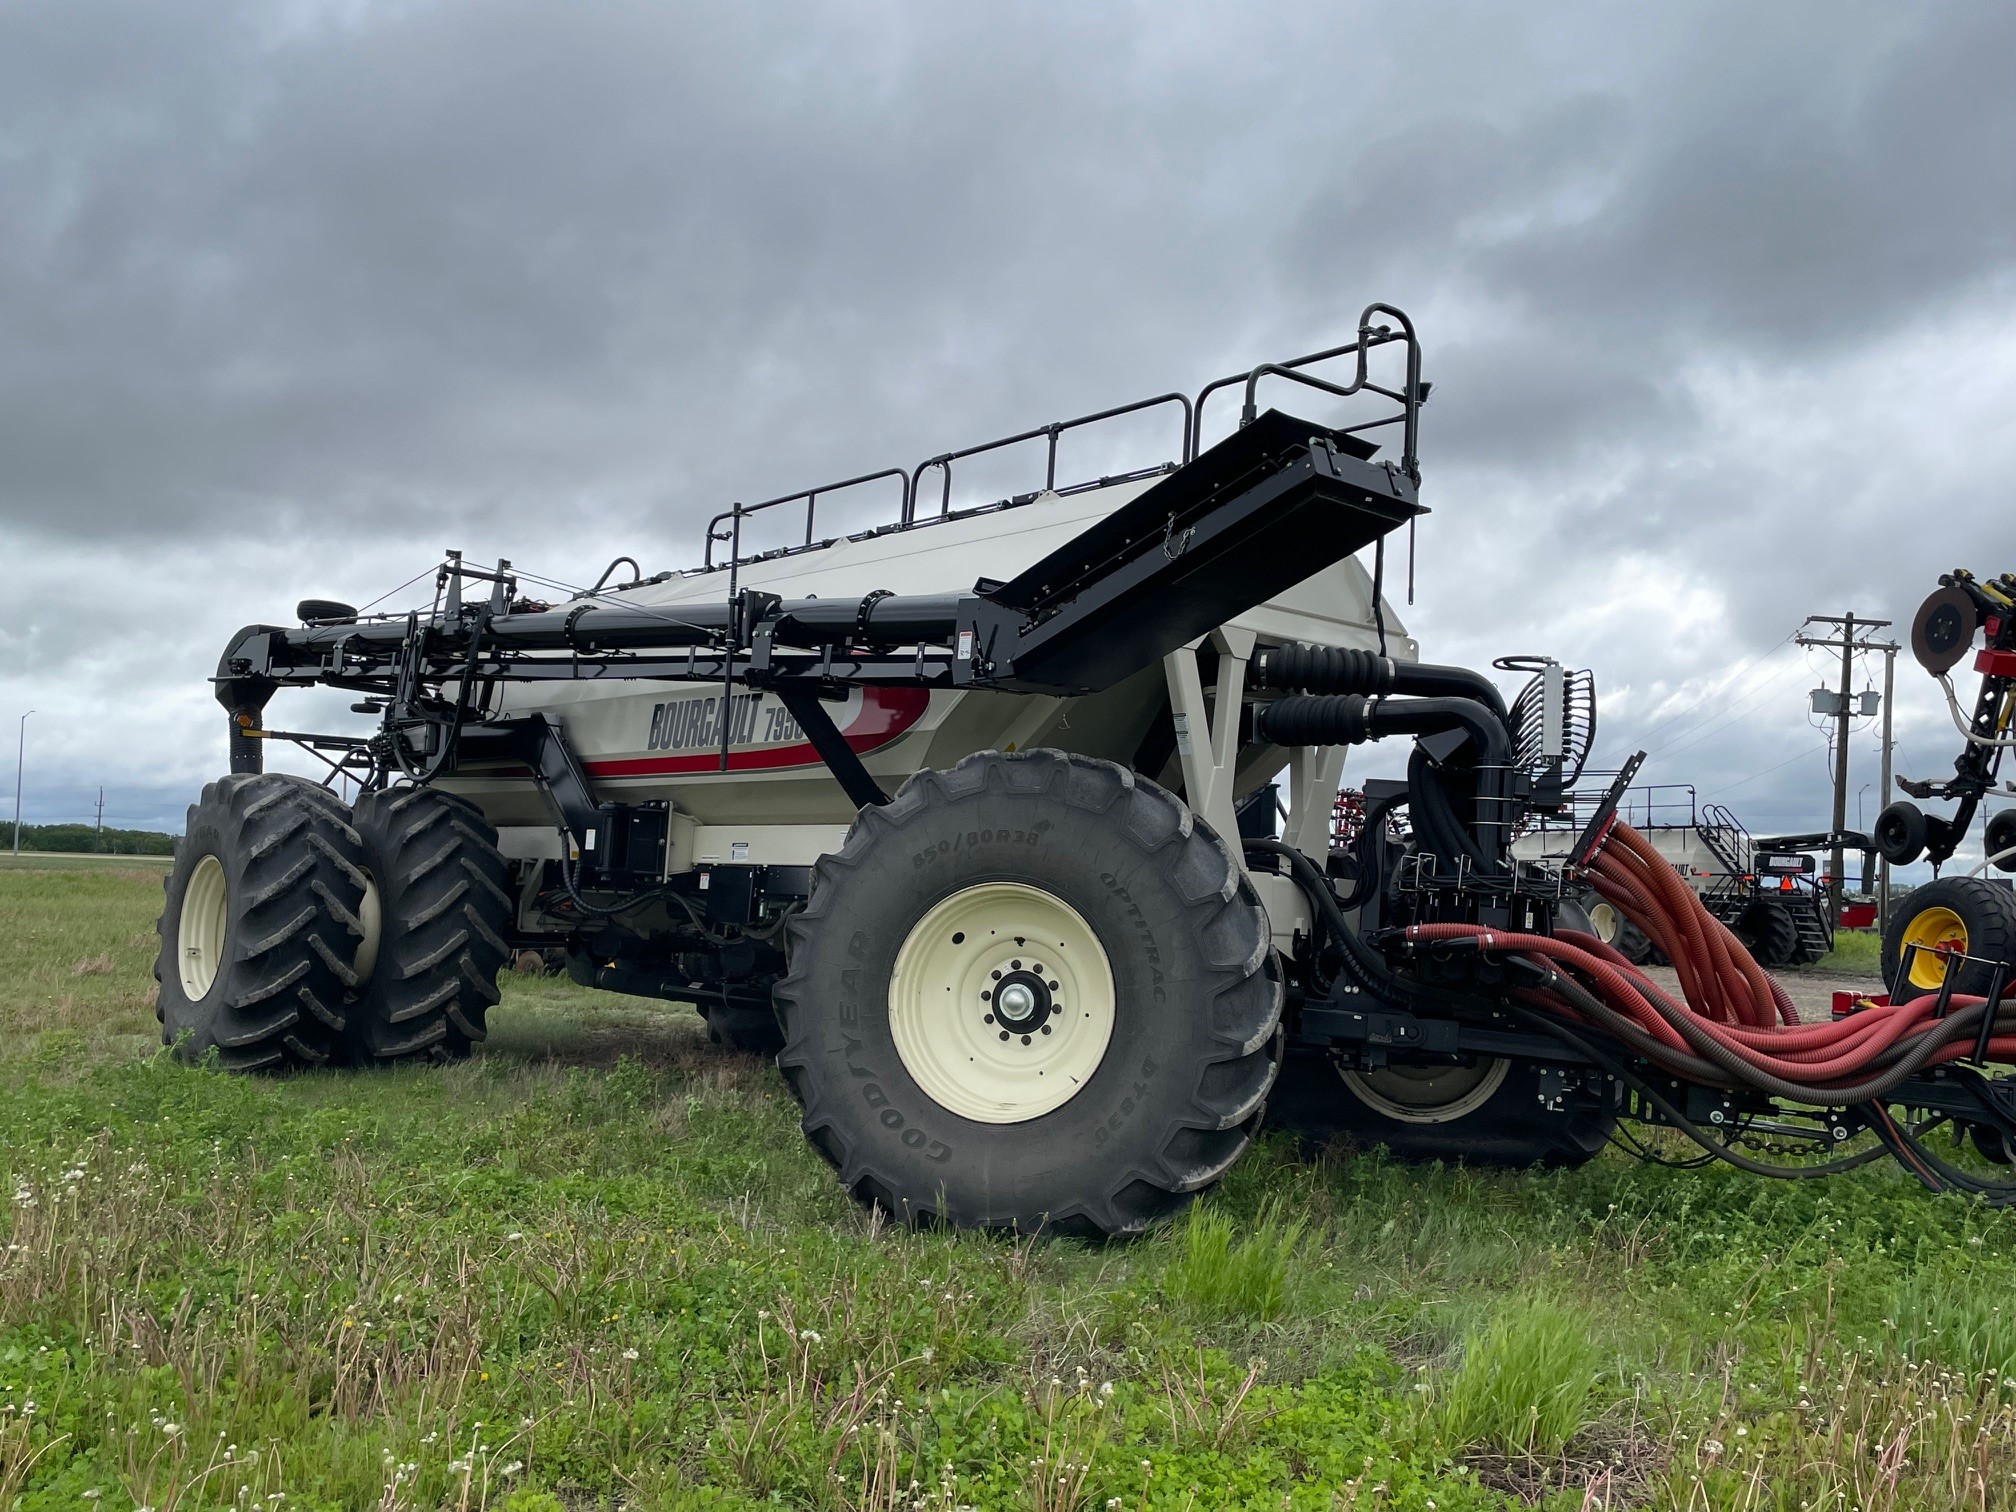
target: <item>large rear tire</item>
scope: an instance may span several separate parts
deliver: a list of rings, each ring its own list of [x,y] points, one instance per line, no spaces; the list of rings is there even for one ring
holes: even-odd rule
[[[1392,1065],[1373,1072],[1352,1071],[1322,1052],[1298,1052],[1289,1056],[1270,1104],[1270,1122],[1316,1146],[1341,1138],[1362,1149],[1382,1144],[1399,1161],[1440,1161],[1492,1168],[1576,1167],[1593,1158],[1607,1142],[1616,1120],[1585,1088],[1564,1086],[1533,1063],[1483,1057],[1467,1065],[1425,1066]]]
[[[1997,961],[2016,966],[2016,893],[2006,884],[1965,876],[1941,878],[1913,889],[1895,907],[1881,947],[1881,971],[1893,1001],[1937,991],[1946,973],[1949,951],[1967,957],[1952,968],[1955,993],[1976,994],[1987,992]],[[1903,964],[1907,946],[1914,946],[1908,971]]]
[[[341,1043],[347,1060],[356,1065],[382,1065],[411,1060],[444,1061],[464,1058],[487,1033],[487,1012],[500,998],[495,977],[510,954],[505,937],[513,912],[507,864],[497,848],[496,832],[473,803],[434,788],[404,787],[361,794],[353,809],[372,885],[366,913],[376,927],[359,960],[361,978]]]
[[[841,851],[818,862],[808,908],[790,925],[790,971],[775,993],[787,1041],[778,1063],[804,1108],[803,1130],[856,1198],[906,1220],[982,1228],[1124,1236],[1142,1231],[1221,1177],[1250,1143],[1279,1060],[1281,992],[1264,911],[1228,845],[1167,791],[1113,763],[1043,750],[972,755],[950,770],[919,773],[887,807],[864,809]]]
[[[219,1066],[236,1071],[297,1069],[329,1061],[345,1021],[345,998],[356,981],[355,958],[364,933],[360,912],[366,886],[359,837],[348,822],[348,810],[331,792],[285,774],[235,774],[209,783],[188,811],[158,924],[157,1009],[164,1040],[183,1059],[197,1063],[214,1053]]]
[[[1760,899],[1751,903],[1739,918],[1736,930],[1737,935],[1759,965],[1771,970],[1791,964],[1800,950],[1800,937],[1797,923],[1787,908],[1774,900]]]

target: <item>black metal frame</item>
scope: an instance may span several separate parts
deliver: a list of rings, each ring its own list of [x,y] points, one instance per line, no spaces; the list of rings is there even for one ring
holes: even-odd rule
[[[2012,699],[2016,699],[2016,572],[1983,582],[1962,568],[1939,577],[1942,589],[1955,590],[1973,602],[1976,622],[1966,627],[1966,644],[1971,647],[1975,633],[1985,630],[1985,646],[1974,658],[1981,680],[1960,755],[1955,759],[1953,776],[1942,780],[1898,780],[1898,786],[1913,799],[1956,799],[1956,809],[1950,817],[1923,813],[1909,800],[1889,804],[1876,821],[1876,834],[1882,835],[1896,816],[1912,815],[1923,836],[1922,853],[1937,869],[1959,848],[1986,796],[1993,791],[2011,729],[2005,722]],[[1885,852],[1892,864],[1906,864],[1918,858],[1919,850],[1886,844]],[[1914,651],[1924,658],[1918,643],[1919,627],[1914,627]],[[1925,665],[1943,680],[1945,675],[1934,662]]]

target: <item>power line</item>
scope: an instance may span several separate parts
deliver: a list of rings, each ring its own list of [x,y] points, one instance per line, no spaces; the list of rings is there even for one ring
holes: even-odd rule
[[[1805,670],[1803,663],[1795,662],[1727,707],[1712,714],[1706,720],[1684,728],[1668,741],[1648,753],[1649,757],[1676,754],[1691,749],[1738,722],[1753,710],[1748,708],[1764,695],[1775,690],[1789,678]]]
[[[1767,659],[1790,642],[1797,631],[1790,631],[1781,640],[1750,658],[1715,686],[1705,690],[1679,710],[1634,737],[1636,741],[1642,743],[1677,720],[1685,718],[1709,699],[1718,695],[1732,686],[1748,671]]]
[[[1703,795],[1706,798],[1716,798],[1801,760],[1816,755],[1826,756],[1829,746],[1824,743],[1821,747],[1802,751],[1794,756],[1743,779]]]
[[[1890,626],[1892,621],[1857,617],[1851,609],[1844,616],[1808,615],[1797,638],[1798,645],[1814,649],[1838,649],[1841,655],[1839,691],[1829,690],[1833,698],[1834,734],[1830,743],[1833,769],[1833,786],[1831,866],[1828,893],[1830,915],[1838,926],[1841,909],[1844,862],[1842,832],[1845,826],[1851,728],[1851,705],[1856,653],[1874,651],[1888,655],[1899,649],[1894,644],[1872,640],[1873,632]],[[1815,624],[1834,627],[1838,634],[1830,639],[1804,633]],[[1891,713],[1886,704],[1883,713],[1887,722]],[[1888,804],[1888,792],[1881,795],[1882,802]],[[1886,888],[1879,888],[1879,894],[1888,894]]]

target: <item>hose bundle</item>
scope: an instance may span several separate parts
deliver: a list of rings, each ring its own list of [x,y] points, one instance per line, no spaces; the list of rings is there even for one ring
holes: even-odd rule
[[[1974,1055],[1985,1016],[1994,1015],[1984,1042],[1987,1059],[2016,1063],[2016,1003],[1989,1004],[1983,996],[1952,994],[1942,1006],[1937,993],[1866,1008],[1844,1018],[1801,1024],[1785,993],[1637,831],[1619,822],[1587,869],[1599,894],[1646,932],[1674,964],[1685,1000],[1678,1002],[1618,952],[1586,933],[1567,931],[1555,936],[1501,932],[1467,924],[1417,924],[1404,931],[1411,942],[1473,940],[1480,949],[1507,954],[1534,968],[1536,985],[1521,990],[1522,1001],[1548,1018],[1594,1029],[1662,1069],[1697,1084],[1746,1090],[1814,1106],[1850,1106],[1879,1100],[1926,1067]]]

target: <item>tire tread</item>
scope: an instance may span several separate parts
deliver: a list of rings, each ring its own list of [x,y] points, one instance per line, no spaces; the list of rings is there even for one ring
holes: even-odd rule
[[[840,849],[815,864],[809,903],[786,927],[793,967],[774,989],[786,1043],[777,1063],[802,1110],[803,1133],[855,1196],[912,1222],[997,1227],[985,1216],[898,1201],[894,1179],[875,1169],[869,1153],[849,1147],[843,1123],[827,1112],[799,1012],[818,990],[805,963],[847,873],[858,869],[881,837],[966,796],[989,791],[1055,796],[1080,811],[1116,815],[1128,837],[1146,853],[1168,857],[1160,869],[1174,881],[1199,937],[1212,942],[1204,961],[1219,982],[1209,992],[1210,1033],[1221,1051],[1201,1064],[1186,1113],[1169,1127],[1150,1169],[1115,1168],[1105,1186],[1065,1212],[1044,1215],[1046,1230],[1120,1236],[1137,1234],[1170,1215],[1219,1180],[1250,1144],[1282,1058],[1282,989],[1263,907],[1232,850],[1212,828],[1172,794],[1117,764],[1051,749],[975,753],[951,768],[913,774],[887,806],[863,810]]]

